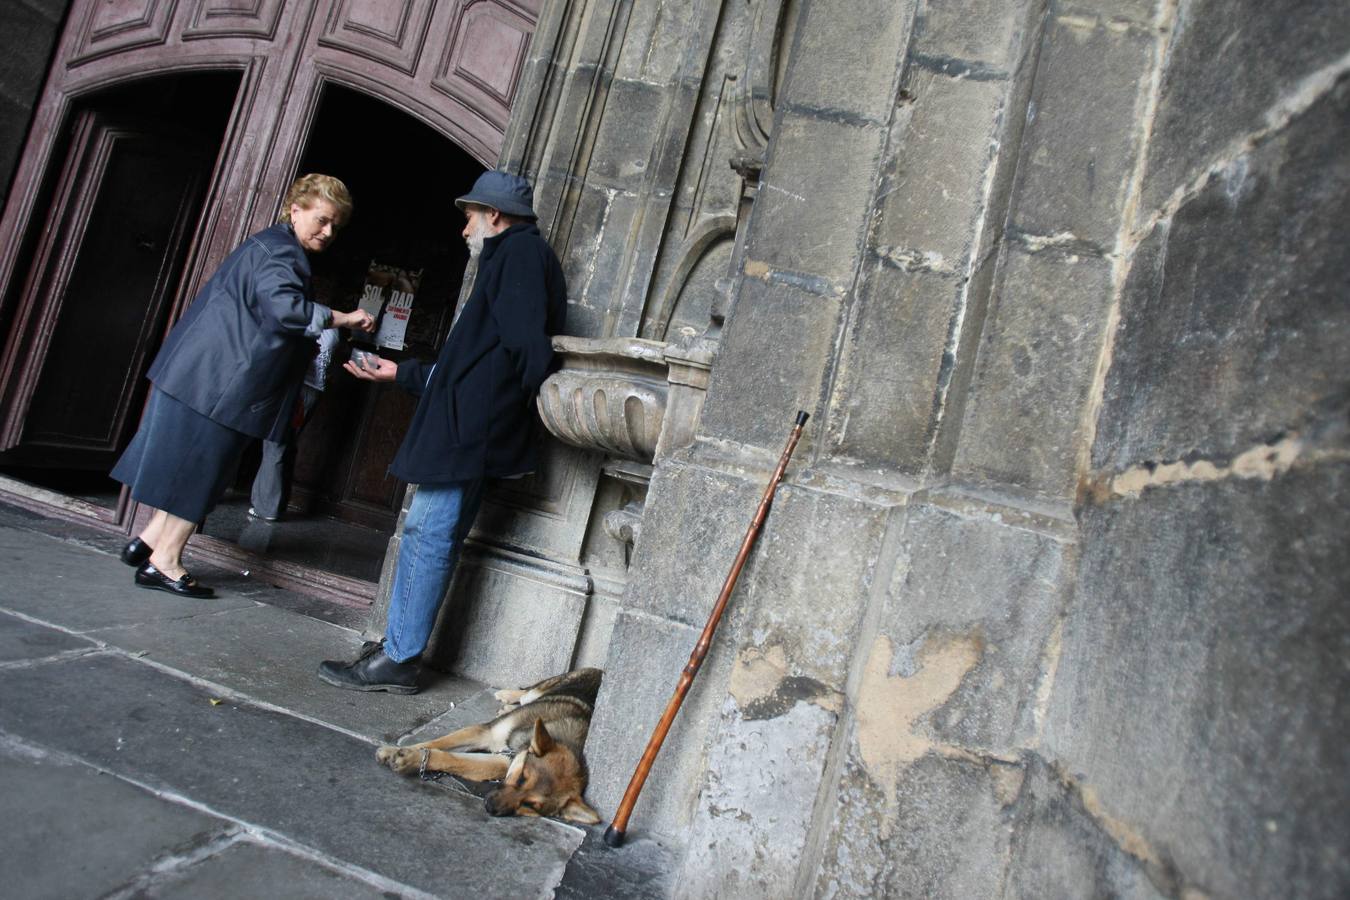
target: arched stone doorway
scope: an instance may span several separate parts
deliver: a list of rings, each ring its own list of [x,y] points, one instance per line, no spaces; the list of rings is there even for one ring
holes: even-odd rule
[[[537,14],[538,0],[260,0],[246,9],[225,0],[177,3],[166,0],[74,0],[0,222],[0,411],[0,467],[11,467],[0,488],[25,505],[41,504],[130,533],[138,513],[126,497],[98,483],[134,428],[143,398],[143,371],[173,320],[216,265],[244,236],[270,223],[287,184],[299,171],[331,171],[352,185],[360,217],[320,271],[332,305],[349,308],[359,298],[361,273],[374,261],[426,271],[409,352],[433,353],[448,328],[462,266],[452,208],[436,212],[496,160]],[[372,530],[373,565],[316,578],[303,560],[279,560],[284,578],[344,595],[370,597],[402,489],[383,474],[406,411],[390,398],[360,395],[344,384],[317,421],[299,467],[300,499],[341,521]],[[161,185],[161,236],[144,240],[159,253],[141,276],[155,300],[146,305],[144,284],[127,285],[121,301],[98,288],[122,277],[125,268],[100,241],[127,229],[115,210],[136,204],[148,183]],[[98,427],[97,454],[48,421],[51,410],[71,410],[72,386],[93,380],[116,397],[84,396],[84,405],[117,411]],[[105,335],[95,312],[125,311],[134,298],[143,307],[123,316],[128,348],[112,365],[123,378],[83,377],[89,352]],[[12,469],[63,461],[58,468],[95,474],[30,490]],[[197,546],[226,556],[240,555],[240,534],[224,528]],[[109,97],[140,97],[140,117],[108,118]],[[185,111],[201,114],[211,125],[189,142]],[[177,108],[158,101],[167,85],[181,102]],[[116,162],[122,157],[140,162],[140,174]]]

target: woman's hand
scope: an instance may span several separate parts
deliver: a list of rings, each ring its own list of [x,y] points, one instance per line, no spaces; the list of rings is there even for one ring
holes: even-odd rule
[[[332,326],[346,328],[363,331],[369,333],[375,331],[375,318],[368,312],[359,308],[351,312],[332,311]]]
[[[362,380],[381,382],[392,382],[397,378],[398,364],[373,354],[369,354],[363,357],[363,365],[359,365],[354,361],[350,360],[344,364],[343,368],[354,376]]]

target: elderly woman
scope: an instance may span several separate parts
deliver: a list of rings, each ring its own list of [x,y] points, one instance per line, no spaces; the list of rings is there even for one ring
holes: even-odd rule
[[[312,300],[308,254],[322,252],[351,213],[351,198],[341,180],[314,173],[300,178],[288,190],[278,223],[249,237],[225,259],[169,334],[148,374],[153,390],[139,430],[110,475],[130,487],[132,498],[156,510],[145,529],[122,550],[122,561],[136,567],[135,584],[191,597],[211,597],[214,591],[197,583],[181,564],[181,553],[195,526],[218,503],[244,449],[253,438],[280,441],[286,433],[316,339],[328,326],[373,330],[374,320],[367,311],[337,312]]]

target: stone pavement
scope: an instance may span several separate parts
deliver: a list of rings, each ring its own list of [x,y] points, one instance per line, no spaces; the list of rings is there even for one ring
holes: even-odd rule
[[[0,895],[27,898],[118,898],[663,897],[669,894],[669,849],[654,839],[635,836],[618,852],[601,845],[602,825],[587,830],[552,820],[489,817],[472,789],[453,779],[426,781],[396,777],[373,760],[376,745],[437,735],[495,712],[494,688],[441,676],[419,695],[360,694],[332,689],[314,677],[317,661],[355,653],[366,611],[336,606],[254,582],[243,573],[192,567],[219,594],[214,600],[187,600],[133,586],[131,571],[116,558],[117,538],[0,504]]]

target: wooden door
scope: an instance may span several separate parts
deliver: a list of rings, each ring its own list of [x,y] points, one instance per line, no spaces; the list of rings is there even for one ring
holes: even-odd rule
[[[81,113],[74,126],[57,193],[25,286],[24,325],[14,330],[7,348],[5,461],[19,464],[94,469],[109,469],[137,426],[145,394],[144,374],[163,335],[214,154],[198,140],[156,123],[93,110]]]

